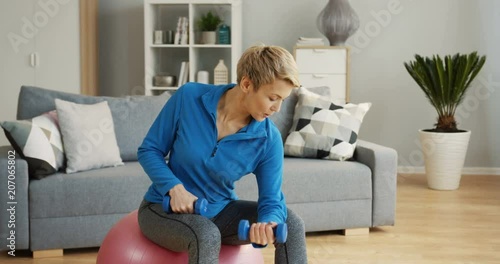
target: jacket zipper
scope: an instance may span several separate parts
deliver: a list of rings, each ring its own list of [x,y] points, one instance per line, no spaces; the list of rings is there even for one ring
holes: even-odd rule
[[[218,142],[215,146],[211,155],[212,157],[216,157],[215,156],[218,149],[219,144]]]

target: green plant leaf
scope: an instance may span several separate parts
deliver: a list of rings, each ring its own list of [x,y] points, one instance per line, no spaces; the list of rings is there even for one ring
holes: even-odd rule
[[[208,13],[200,17],[201,18],[197,21],[198,29],[201,31],[215,31],[219,25],[223,22],[221,18],[216,14],[214,15],[210,10]]]
[[[445,132],[450,132],[457,131],[456,123],[454,116],[457,107],[462,102],[471,83],[479,73],[486,61],[486,56],[479,57],[475,51],[467,55],[463,55],[458,53],[453,55],[446,55],[443,60],[438,54],[431,57],[422,57],[416,53],[414,61],[404,62],[405,68],[421,89],[438,114],[438,122],[435,129]]]

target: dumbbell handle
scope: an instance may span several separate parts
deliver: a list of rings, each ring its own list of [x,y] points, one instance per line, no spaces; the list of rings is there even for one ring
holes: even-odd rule
[[[276,226],[273,230],[275,236],[278,243],[285,243],[287,239],[288,230],[287,225],[286,223],[281,223]],[[239,224],[238,231],[238,237],[239,239],[244,241],[248,240],[249,236],[250,224],[248,220],[241,220]]]
[[[207,200],[203,198],[200,198],[196,200],[193,205],[194,207],[194,214],[196,214],[204,216],[207,214],[207,208],[208,204]],[[169,197],[168,195],[164,197],[162,205],[164,211],[171,214],[172,210],[170,206],[170,195]]]

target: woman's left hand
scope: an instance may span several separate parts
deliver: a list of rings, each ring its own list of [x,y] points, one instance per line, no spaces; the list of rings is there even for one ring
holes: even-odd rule
[[[255,244],[263,245],[263,246],[268,244],[270,243],[274,243],[275,239],[274,233],[273,230],[277,225],[277,223],[273,222],[269,222],[271,223],[253,223],[251,226],[249,233],[250,241]]]

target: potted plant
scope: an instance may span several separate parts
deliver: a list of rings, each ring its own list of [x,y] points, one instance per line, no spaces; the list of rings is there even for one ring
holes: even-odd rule
[[[478,56],[476,51],[468,54],[445,55],[444,60],[436,54],[432,58],[415,55],[415,60],[403,63],[408,72],[424,93],[437,112],[438,116],[435,128],[419,130],[420,139],[424,155],[426,176],[429,188],[440,190],[456,190],[459,186],[471,131],[458,129],[455,117],[455,111],[463,100],[470,85],[483,66],[486,60],[486,56]]]
[[[206,14],[201,16],[201,17],[197,22],[198,28],[202,33],[202,38],[201,42],[204,44],[215,44],[216,42],[216,30],[218,26],[222,23],[222,19],[216,14],[215,15],[210,11]]]

